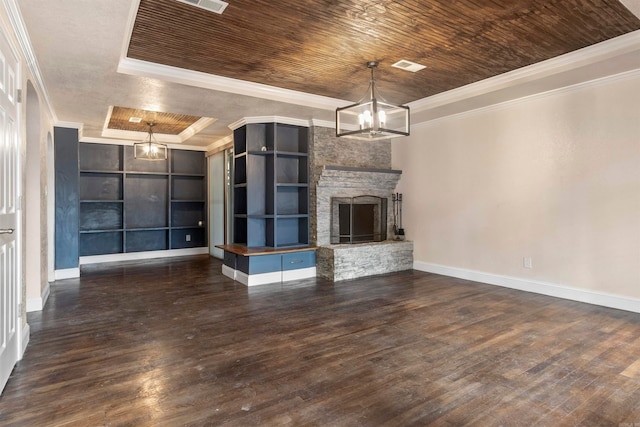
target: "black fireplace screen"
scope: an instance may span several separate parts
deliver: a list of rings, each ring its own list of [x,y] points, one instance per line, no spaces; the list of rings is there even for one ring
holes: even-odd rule
[[[331,215],[331,244],[346,243],[354,243],[373,242],[386,240],[387,228],[387,199],[374,196],[360,196],[351,198],[342,198],[338,197],[332,198]]]

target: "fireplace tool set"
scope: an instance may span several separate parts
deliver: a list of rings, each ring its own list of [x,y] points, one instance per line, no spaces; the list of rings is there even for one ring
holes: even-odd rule
[[[402,226],[402,193],[392,193],[393,211],[393,227],[396,240],[405,240],[405,235],[404,230]]]

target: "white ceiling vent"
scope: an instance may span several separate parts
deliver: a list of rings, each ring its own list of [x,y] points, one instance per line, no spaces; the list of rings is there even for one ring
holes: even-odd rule
[[[412,61],[405,60],[401,60],[391,65],[394,67],[402,69],[407,71],[416,72],[426,68],[426,66],[412,62]]]
[[[225,9],[228,5],[228,3],[224,1],[220,0],[176,0],[183,3],[190,4],[201,8],[215,13],[222,14]]]

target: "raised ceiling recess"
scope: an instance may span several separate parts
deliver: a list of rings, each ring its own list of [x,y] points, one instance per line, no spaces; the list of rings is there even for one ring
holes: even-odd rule
[[[216,120],[212,118],[204,117],[173,113],[161,112],[117,106],[112,106],[109,111],[102,136],[129,139],[136,138],[140,135],[147,135],[149,128],[148,123],[154,123],[153,132],[157,139],[167,142],[180,143],[202,130]]]
[[[233,0],[221,15],[174,0],[141,0],[131,35],[127,56],[135,59],[247,81],[346,100],[357,101],[365,94],[367,87],[365,63],[373,59],[380,61],[380,71],[376,77],[379,88],[392,103],[407,103],[548,59],[640,29],[640,20],[616,0],[519,0],[500,2],[486,0],[470,1],[399,1],[385,0],[320,2],[313,0]],[[428,67],[412,74],[390,65],[405,59]]]
[[[148,132],[148,127],[147,123],[154,122],[154,133],[177,135],[184,131],[202,118],[200,117],[180,114],[168,113],[114,106],[111,112],[107,127],[111,129],[144,132]],[[132,117],[141,119],[139,123],[129,121]]]

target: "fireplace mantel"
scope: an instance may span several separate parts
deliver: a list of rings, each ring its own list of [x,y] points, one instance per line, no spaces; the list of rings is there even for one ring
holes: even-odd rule
[[[321,168],[317,183],[318,187],[356,188],[373,189],[383,190],[391,194],[394,190],[400,178],[402,171],[398,170],[354,167],[325,165]]]

